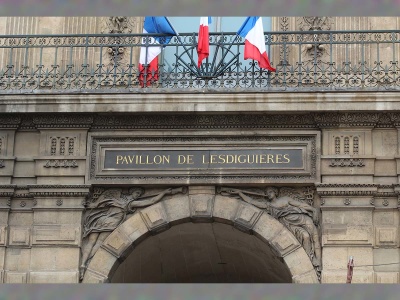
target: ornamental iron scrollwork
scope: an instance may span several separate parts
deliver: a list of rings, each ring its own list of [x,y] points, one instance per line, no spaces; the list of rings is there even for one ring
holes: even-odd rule
[[[133,92],[129,89],[138,89],[134,92],[148,92],[143,88],[161,88],[167,91],[175,90],[196,92],[200,89],[219,89],[223,91],[263,92],[272,91],[286,92],[303,91],[352,91],[356,88],[368,88],[368,91],[397,90],[400,83],[398,61],[391,59],[389,53],[395,53],[399,43],[400,30],[337,31],[325,30],[330,27],[330,18],[306,17],[298,19],[305,31],[292,32],[288,31],[265,33],[268,54],[279,52],[280,57],[271,62],[276,66],[276,72],[268,72],[261,68],[253,61],[241,61],[244,39],[238,39],[236,33],[210,33],[210,45],[227,53],[224,60],[219,60],[212,64],[213,54],[209,58],[210,65],[204,64],[199,70],[196,63],[196,53],[197,35],[192,33],[181,33],[180,38],[174,37],[166,47],[176,55],[168,61],[160,62],[158,80],[153,80],[149,86],[144,86],[138,77],[139,71],[137,53],[143,47],[153,46],[143,41],[151,38],[141,33],[126,33],[133,23],[141,18],[127,18],[127,29],[123,16],[105,20],[106,30],[101,34],[77,34],[65,36],[39,35],[30,36],[18,35],[0,37],[0,43],[4,48],[5,60],[14,62],[0,69],[0,92],[4,94],[11,90],[57,90],[90,91],[117,88],[124,92]],[[44,53],[61,49],[70,57],[65,61],[65,55],[60,55],[51,63],[43,62],[42,54],[29,60],[29,64],[22,59],[18,61],[13,50],[17,48],[30,52]],[[372,58],[367,55],[361,59],[344,53],[346,49],[359,49],[363,51],[382,49]],[[182,60],[176,58],[193,50],[193,55]],[[80,48],[82,55],[73,55]],[[6,124],[11,128],[16,127],[12,124]],[[282,24],[289,22],[282,18]],[[0,125],[4,126],[0,117]],[[140,28],[136,25],[136,32]],[[120,34],[116,31],[125,31]]]

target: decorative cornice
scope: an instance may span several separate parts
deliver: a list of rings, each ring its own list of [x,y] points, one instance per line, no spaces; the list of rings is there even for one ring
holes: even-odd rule
[[[336,159],[332,159],[330,164],[328,165],[331,167],[364,167],[365,165],[363,159],[344,158],[334,158]]]
[[[396,190],[396,187],[400,185],[396,184],[391,185],[369,184],[316,184],[317,194],[321,196],[372,196],[371,200],[373,203],[375,198],[390,197],[400,197],[400,190]]]
[[[277,113],[259,114],[255,113],[237,114],[224,114],[218,113],[210,114],[190,112],[183,114],[177,114],[173,111],[166,114],[126,114],[116,115],[111,113],[99,115],[92,113],[85,114],[43,113],[29,115],[13,114],[3,114],[0,118],[0,128],[19,128],[23,130],[33,130],[43,128],[85,128],[98,130],[111,129],[125,129],[129,130],[138,129],[142,130],[149,129],[205,129],[292,129],[312,129],[354,127],[391,128],[400,127],[400,112],[387,113],[383,112],[331,112],[293,113],[287,114]]]
[[[317,194],[321,196],[374,196],[378,189],[379,185],[377,184],[316,184]]]
[[[97,129],[154,129],[169,128],[192,129],[220,129],[243,128],[315,128],[313,116],[309,114],[276,114],[272,115],[260,114],[244,114],[223,115],[219,114],[215,115],[189,115],[147,115],[121,116],[105,115],[95,117],[92,128]]]
[[[90,185],[28,185],[29,190],[29,194],[35,197],[61,197],[59,196],[66,197],[86,197],[89,193]]]
[[[319,128],[334,127],[372,127],[376,126],[380,118],[380,113],[372,112],[360,112],[352,113],[354,112],[336,113],[315,113],[314,116],[316,123]]]
[[[32,122],[37,128],[86,128],[90,127],[93,122],[93,115],[89,114],[41,114],[37,115],[33,115]]]
[[[78,166],[77,161],[74,159],[56,159],[52,160],[46,160],[44,165],[43,166],[43,167],[48,168],[77,168]]]

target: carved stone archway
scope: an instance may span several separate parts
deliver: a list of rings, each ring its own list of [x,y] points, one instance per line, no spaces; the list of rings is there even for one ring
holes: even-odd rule
[[[150,206],[131,216],[110,234],[91,260],[83,278],[83,283],[100,283],[109,282],[121,262],[133,251],[134,247],[151,235],[167,229],[175,225],[187,222],[206,221],[211,221],[229,224],[249,233],[253,234],[272,247],[277,254],[282,257],[291,274],[293,283],[318,283],[317,274],[307,254],[298,241],[288,229],[275,219],[258,208],[237,199],[220,195],[215,195],[210,191],[209,195],[204,193],[184,195],[175,195],[171,198]]]

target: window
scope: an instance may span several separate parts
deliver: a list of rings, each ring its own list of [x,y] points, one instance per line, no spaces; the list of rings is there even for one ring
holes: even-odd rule
[[[212,17],[212,22],[209,28],[209,33],[218,32],[234,32],[236,33],[247,17]],[[192,33],[197,37],[200,21],[200,17],[169,17],[170,22],[179,34],[188,33]],[[174,68],[177,62],[175,54],[178,49],[179,53],[185,51],[181,45],[176,47],[166,47],[163,52],[163,63],[165,71],[171,72]],[[238,47],[233,45],[232,50],[236,53],[240,51],[239,57],[242,68],[251,64],[251,60],[244,61],[243,56],[243,46]],[[271,31],[271,17],[262,17],[264,31]],[[213,57],[215,53],[215,46],[210,46],[210,56],[209,63],[211,63],[211,57]],[[193,53],[193,59],[197,67],[197,46]],[[186,63],[190,63],[190,58],[186,55],[181,57]],[[224,59],[224,61],[228,61],[233,57],[228,55]],[[223,57],[219,52],[217,56],[218,61]],[[267,45],[267,52],[270,51]]]

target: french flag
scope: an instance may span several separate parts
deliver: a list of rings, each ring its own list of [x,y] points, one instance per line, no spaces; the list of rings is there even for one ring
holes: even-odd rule
[[[266,52],[264,32],[261,17],[247,17],[247,18],[237,33],[241,37],[245,38],[244,59],[253,59],[258,61],[259,67],[275,72],[277,70],[272,67],[270,63]]]
[[[201,17],[200,20],[200,24],[198,38],[198,46],[197,50],[198,56],[198,67],[200,67],[202,60],[203,60],[209,56],[209,25],[212,21],[211,17]]]
[[[147,43],[150,46],[142,46],[140,51],[139,66],[139,81],[142,88],[144,85],[148,86],[153,82],[158,80],[159,71],[158,70],[158,56],[161,52],[163,47],[168,44],[172,37],[173,36],[177,35],[175,31],[172,27],[168,21],[166,17],[145,17],[144,21],[143,32],[145,34],[149,34],[156,33],[165,34],[168,36],[155,36],[151,37],[146,41],[144,37],[143,44]],[[144,83],[144,79],[146,74],[146,83]]]

